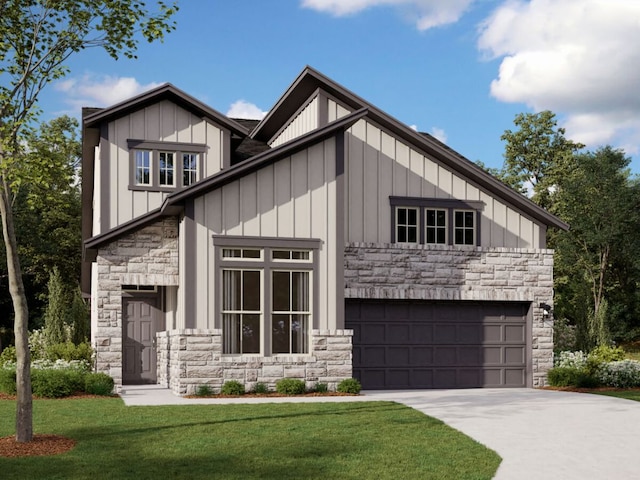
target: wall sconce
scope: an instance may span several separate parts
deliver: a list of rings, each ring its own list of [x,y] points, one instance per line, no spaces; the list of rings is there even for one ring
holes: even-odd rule
[[[544,318],[548,318],[550,315],[552,311],[552,307],[549,305],[545,303],[540,303],[539,307],[542,309],[543,309],[543,316]]]

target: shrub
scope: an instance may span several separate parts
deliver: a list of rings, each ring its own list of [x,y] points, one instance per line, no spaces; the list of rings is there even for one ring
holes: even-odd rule
[[[585,368],[560,367],[556,367],[548,370],[548,381],[551,386],[560,387],[569,387],[569,386],[581,388],[593,388],[598,386],[598,379],[587,371]]]
[[[16,394],[16,373],[15,368],[4,368],[0,367],[0,392],[10,395]]]
[[[337,391],[341,393],[355,394],[359,394],[361,390],[361,384],[357,379],[353,378],[343,379],[337,386]]]
[[[316,383],[314,387],[315,392],[321,393],[325,393],[328,392],[328,386],[326,383],[322,383],[318,382],[320,383]]]
[[[554,330],[553,334],[554,344],[554,353],[559,353],[563,351],[569,351],[575,349],[577,342],[577,330],[575,325],[570,325],[566,318],[556,318],[554,321]]]
[[[284,378],[276,381],[276,391],[281,394],[290,395],[296,395],[305,393],[306,389],[305,381],[298,379],[288,378]]]
[[[114,379],[105,373],[87,373],[85,377],[84,391],[89,394],[105,396],[112,394],[114,386]]]
[[[600,381],[603,385],[620,388],[627,388],[640,387],[640,362],[635,360],[622,360],[620,361],[614,361],[601,364],[597,374]]]
[[[2,352],[0,355],[0,367],[8,363],[15,363],[17,360],[16,354],[16,350],[14,346],[8,346],[2,350]]]
[[[235,380],[231,380],[224,383],[221,390],[221,394],[228,395],[241,395],[245,394],[245,389],[244,385],[239,382]]]
[[[596,373],[604,363],[624,360],[625,356],[624,350],[620,347],[613,347],[605,345],[600,345],[590,352],[587,359],[587,368],[592,373]]]
[[[84,379],[85,373],[81,371],[73,369],[32,369],[31,373],[32,389],[33,394],[40,397],[57,398],[68,396],[77,391],[84,391],[85,386]]]
[[[554,367],[568,368],[583,369],[587,366],[587,356],[584,352],[580,351],[573,352],[569,351],[562,351],[554,360]]]
[[[50,360],[64,360],[68,361],[77,360],[81,360],[86,362],[90,365],[92,364],[93,350],[91,346],[88,342],[84,342],[77,345],[73,344],[70,340],[69,342],[53,344],[46,347],[46,358]]]
[[[201,397],[210,396],[214,394],[213,390],[211,386],[206,384],[202,384],[204,385],[200,385],[196,388],[195,395],[198,396],[203,396]]]
[[[265,394],[270,393],[266,384],[261,382],[259,382],[255,384],[253,391],[253,393],[258,394]]]

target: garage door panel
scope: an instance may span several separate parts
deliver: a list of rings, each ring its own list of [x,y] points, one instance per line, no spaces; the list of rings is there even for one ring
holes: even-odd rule
[[[354,329],[353,346],[353,372],[366,389],[411,388],[523,387],[527,381],[527,317],[530,305],[525,303],[454,301],[350,300],[346,302],[346,327]]]

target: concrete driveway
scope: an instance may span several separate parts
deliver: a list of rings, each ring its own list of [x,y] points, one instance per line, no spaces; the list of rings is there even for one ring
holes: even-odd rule
[[[396,401],[417,409],[448,424],[494,450],[503,458],[495,479],[504,480],[554,479],[565,480],[609,479],[624,480],[640,479],[640,402],[619,399],[597,395],[530,389],[472,389],[466,390],[441,390],[364,392],[369,399]]]

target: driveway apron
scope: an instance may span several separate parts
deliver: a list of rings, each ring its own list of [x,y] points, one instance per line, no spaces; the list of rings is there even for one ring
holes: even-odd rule
[[[534,389],[472,389],[466,390],[368,391],[364,395],[372,400],[393,400],[417,409],[448,424],[497,452],[503,459],[495,478],[499,480],[548,480],[552,479],[567,480],[606,479],[630,480],[640,478],[640,402],[597,395]]]

